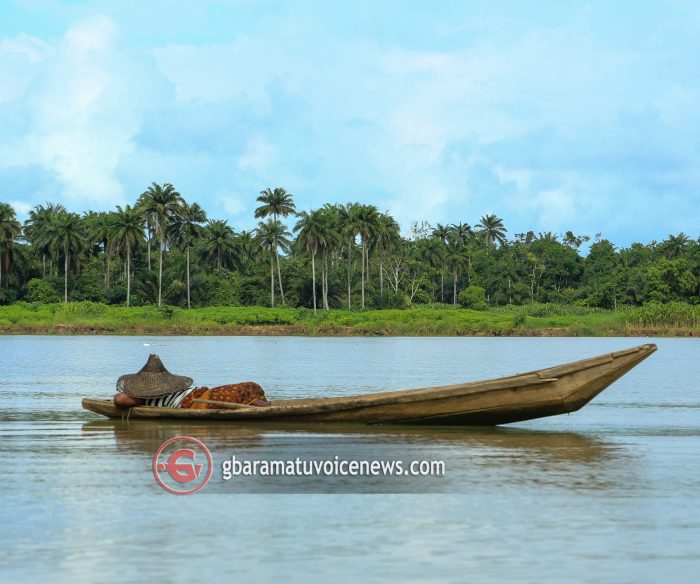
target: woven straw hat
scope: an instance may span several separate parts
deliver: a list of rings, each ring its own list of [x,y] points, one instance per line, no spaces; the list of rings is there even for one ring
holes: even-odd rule
[[[166,370],[158,355],[151,354],[143,368],[138,373],[124,375],[119,378],[116,385],[117,390],[137,398],[151,398],[160,397],[171,393],[189,388],[193,382],[193,378],[175,375]]]

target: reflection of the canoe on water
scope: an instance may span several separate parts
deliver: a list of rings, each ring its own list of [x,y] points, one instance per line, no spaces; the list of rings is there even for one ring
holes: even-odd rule
[[[309,445],[316,452],[325,445],[330,450],[337,450],[339,446],[358,446],[371,447],[378,453],[385,449],[432,453],[449,452],[452,457],[462,454],[466,456],[492,456],[512,454],[527,458],[555,460],[594,464],[598,462],[606,463],[621,456],[620,448],[614,443],[580,433],[524,430],[511,428],[467,428],[399,426],[334,425],[326,427],[316,424],[276,425],[240,424],[236,425],[189,422],[165,424],[161,421],[151,422],[147,420],[124,422],[117,420],[101,420],[85,423],[82,428],[86,438],[99,441],[103,438],[114,437],[119,450],[153,453],[163,441],[176,436],[190,436],[201,440],[212,450],[236,450],[255,451],[255,455],[265,456],[259,449],[294,449],[299,456],[305,456],[304,447]]]
[[[85,440],[104,452],[116,449],[119,453],[141,456],[149,460],[164,441],[177,436],[189,436],[199,439],[208,447],[217,466],[235,454],[236,460],[294,460],[298,457],[305,460],[360,460],[443,461],[446,473],[441,477],[409,477],[405,480],[376,477],[353,480],[347,477],[259,477],[225,483],[219,480],[206,488],[210,492],[282,493],[341,492],[387,493],[412,492],[470,493],[475,489],[516,489],[524,485],[570,490],[607,490],[637,481],[635,459],[624,446],[581,433],[538,431],[509,428],[460,428],[412,426],[300,425],[219,424],[190,422],[177,423],[143,420],[131,421],[105,420],[86,423],[82,427]]]

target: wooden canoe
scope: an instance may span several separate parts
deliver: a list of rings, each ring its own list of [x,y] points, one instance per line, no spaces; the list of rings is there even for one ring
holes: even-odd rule
[[[212,419],[234,421],[253,421],[271,423],[302,423],[417,424],[475,426],[492,426],[577,411],[612,383],[655,351],[656,345],[647,344],[555,367],[496,379],[435,387],[338,397],[283,400],[274,400],[271,406],[262,408],[214,409],[199,410],[142,406],[129,408],[116,407],[112,400],[82,399],[83,408],[111,418],[186,419]]]

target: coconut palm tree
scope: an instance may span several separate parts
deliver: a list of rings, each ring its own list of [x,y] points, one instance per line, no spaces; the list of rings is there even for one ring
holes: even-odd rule
[[[338,222],[339,232],[344,240],[347,248],[347,289],[348,309],[352,309],[352,263],[353,253],[356,243],[356,238],[360,231],[359,210],[361,206],[357,203],[347,203],[349,204],[337,206]]]
[[[359,226],[359,233],[361,238],[362,254],[362,267],[361,306],[364,311],[365,305],[365,283],[369,281],[369,247],[377,233],[379,218],[379,213],[377,209],[374,205],[360,205],[357,211],[357,218]]]
[[[431,266],[435,270],[440,272],[441,284],[441,301],[444,302],[444,272],[446,249],[444,241],[435,237],[431,237],[421,241],[419,252],[421,260]],[[433,294],[435,297],[434,282],[434,277],[430,277],[433,284]]]
[[[497,244],[502,245],[505,241],[505,235],[507,231],[504,226],[503,221],[494,214],[488,214],[481,217],[480,221],[476,226],[478,230],[477,233],[483,238],[488,246]]]
[[[272,215],[273,220],[277,220],[281,217],[285,217],[295,214],[296,210],[292,195],[286,192],[286,190],[278,187],[273,190],[268,188],[260,192],[260,196],[255,200],[263,204],[256,209],[254,216],[258,219],[264,219]]]
[[[375,235],[377,245],[379,249],[379,262],[380,284],[380,295],[383,294],[383,270],[385,253],[389,250],[392,244],[400,238],[400,229],[398,224],[394,218],[387,212],[378,214]]]
[[[682,232],[677,235],[669,235],[667,239],[660,244],[659,248],[664,256],[669,259],[675,259],[680,257],[685,254],[691,242],[690,238]]]
[[[443,225],[438,223],[436,227],[432,231],[432,236],[444,242],[446,242],[451,233],[451,229],[449,225]]]
[[[48,237],[53,250],[62,252],[64,257],[64,302],[68,302],[68,274],[70,267],[71,259],[75,259],[78,255],[85,250],[87,246],[86,231],[85,226],[80,216],[75,213],[64,212],[57,215],[56,220],[48,226]]]
[[[256,237],[261,248],[269,253],[270,256],[271,305],[273,308],[275,304],[274,285],[274,260],[278,255],[278,249],[287,250],[291,243],[289,239],[291,235],[280,221],[272,219],[265,222],[260,222],[256,230]],[[280,283],[280,290],[282,290],[281,281]],[[278,266],[278,275],[279,273],[279,264]]]
[[[105,288],[109,288],[110,258],[111,252],[109,243],[109,239],[111,228],[113,221],[113,213],[88,211],[84,213],[83,219],[87,227],[88,237],[91,247],[98,246],[102,251],[105,271],[104,276],[104,284]]]
[[[311,257],[312,265],[312,288],[313,306],[314,316],[317,312],[316,273],[315,262],[316,256],[320,249],[326,245],[326,241],[327,231],[326,226],[327,220],[322,209],[309,212],[303,211],[297,215],[299,218],[294,228],[295,232],[299,232],[297,238],[297,242],[304,247]]]
[[[42,263],[42,277],[46,277],[46,260],[48,255],[50,272],[53,270],[53,260],[52,251],[48,237],[49,227],[52,223],[56,221],[57,216],[67,211],[61,204],[55,204],[47,202],[46,206],[40,204],[30,210],[28,218],[25,222],[24,229],[25,238],[31,243],[32,247],[37,253],[41,253]]]
[[[273,190],[269,188],[262,190],[256,200],[263,204],[256,209],[254,214],[255,218],[264,219],[271,216],[274,221],[278,221],[279,217],[286,217],[290,215],[295,214],[296,210],[292,195],[286,192],[285,189],[277,187]],[[279,245],[275,249],[275,254],[280,292],[283,306],[285,302],[281,273],[278,249]]]
[[[172,224],[171,234],[173,239],[185,247],[186,255],[186,276],[187,298],[187,307],[191,308],[190,255],[190,252],[194,242],[202,236],[202,224],[207,221],[206,213],[198,203],[187,204],[184,200],[180,211]]]
[[[131,255],[133,250],[144,241],[145,220],[140,210],[127,205],[122,210],[122,206],[117,206],[117,210],[113,215],[109,231],[109,239],[114,250],[119,251],[123,251],[126,257],[126,265],[127,287],[126,306],[130,307],[131,275]]]
[[[3,268],[7,273],[9,270],[12,250],[15,239],[21,232],[21,224],[17,221],[15,211],[13,207],[7,203],[0,203],[0,288],[2,284]]]
[[[239,259],[240,268],[242,275],[250,275],[257,267],[257,263],[260,258],[260,247],[254,232],[245,230],[235,235],[236,253]]]
[[[453,275],[453,305],[457,305],[457,283],[460,272],[468,265],[469,259],[466,253],[466,247],[460,242],[454,239],[447,242],[446,249],[445,260]]]
[[[324,311],[330,309],[328,300],[329,290],[328,278],[329,274],[329,258],[332,261],[336,258],[341,246],[342,241],[342,237],[339,226],[339,217],[337,207],[332,205],[327,204],[321,209],[322,216],[323,240],[321,246],[321,251],[323,260],[322,273],[322,298]]]
[[[226,220],[210,220],[204,230],[203,234],[202,253],[205,259],[213,264],[216,270],[221,269],[230,263],[236,252],[236,248],[235,233]]]
[[[170,223],[181,211],[184,202],[180,193],[176,191],[172,184],[168,183],[160,184],[153,182],[141,196],[142,210],[146,219],[151,215],[155,218],[155,232],[159,242],[159,266],[158,289],[158,305],[162,306],[162,287],[163,257],[166,239],[166,231]]]
[[[148,271],[151,271],[151,243],[155,229],[156,219],[154,213],[145,209],[147,198],[145,193],[142,193],[139,197],[136,204],[136,208],[141,210],[145,220],[145,227],[147,247],[147,265]]]
[[[448,232],[448,237],[452,237],[460,242],[464,245],[466,245],[472,237],[474,233],[470,226],[467,224],[461,223],[452,224],[447,228]]]

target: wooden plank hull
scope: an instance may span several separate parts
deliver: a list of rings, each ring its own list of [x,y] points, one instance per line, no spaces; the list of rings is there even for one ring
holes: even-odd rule
[[[261,408],[193,410],[189,409],[148,407],[119,408],[110,400],[84,399],[82,405],[86,409],[111,418],[188,419],[204,420],[251,421],[275,423],[425,424],[436,425],[490,426],[573,412],[581,408],[612,383],[654,352],[657,348],[652,343],[551,368],[504,378],[445,386],[341,397],[273,401],[270,407]]]

